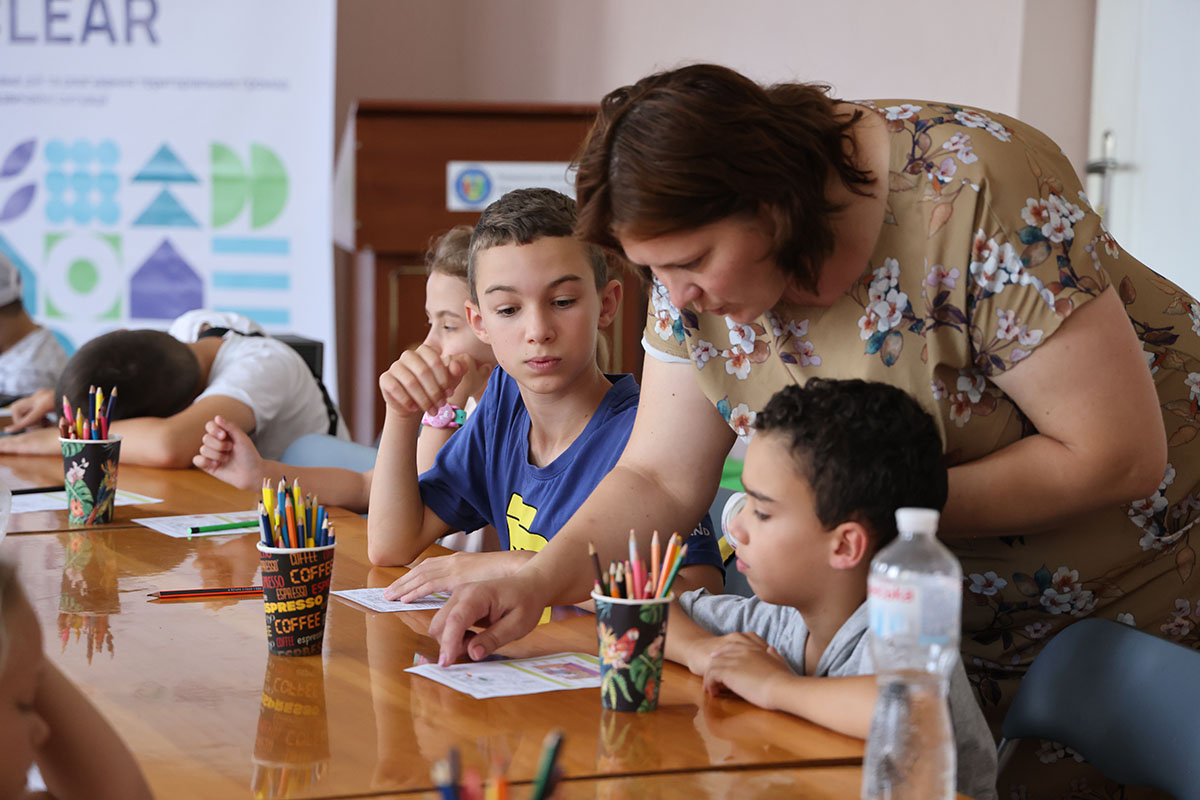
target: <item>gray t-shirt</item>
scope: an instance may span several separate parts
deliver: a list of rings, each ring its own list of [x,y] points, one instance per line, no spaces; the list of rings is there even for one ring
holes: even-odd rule
[[[771,604],[757,598],[732,595],[713,595],[703,588],[682,594],[679,601],[685,612],[701,627],[715,635],[743,632],[754,633],[775,648],[796,674],[805,675],[805,646],[809,634],[801,613],[792,607]],[[996,746],[973,695],[960,657],[952,673],[949,688],[949,706],[957,753],[957,791],[977,800],[996,800]],[[814,673],[815,677],[844,677],[873,674],[874,670],[867,642],[868,610],[865,601],[839,629],[821,657]]]

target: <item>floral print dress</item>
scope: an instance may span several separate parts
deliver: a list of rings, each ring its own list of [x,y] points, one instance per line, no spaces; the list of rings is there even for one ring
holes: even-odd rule
[[[889,100],[859,103],[883,116],[891,138],[889,192],[883,228],[864,277],[829,308],[777,306],[749,325],[672,306],[664,286],[654,282],[644,344],[654,357],[694,363],[699,385],[739,436],[750,437],[755,414],[778,388],[816,376],[884,381],[911,392],[938,421],[950,465],[976,460],[1035,431],[1018,407],[990,380],[1028,356],[1053,335],[1071,312],[1114,284],[1140,339],[1158,391],[1169,442],[1168,465],[1157,493],[1133,504],[1096,510],[1047,533],[947,541],[964,568],[963,658],[977,696],[992,725],[998,725],[1024,671],[1047,639],[1066,625],[1090,614],[1118,620],[1190,647],[1200,647],[1200,579],[1190,535],[1200,504],[1197,488],[1200,462],[1200,305],[1120,249],[1091,208],[1067,159],[1048,137],[1015,119],[966,107],[932,102]],[[1038,796],[1106,797],[1095,778]],[[1040,761],[1052,762],[1071,752],[1046,743]],[[1035,777],[1029,787],[1050,785]]]

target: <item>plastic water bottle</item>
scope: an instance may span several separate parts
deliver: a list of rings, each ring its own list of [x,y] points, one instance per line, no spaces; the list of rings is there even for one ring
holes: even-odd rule
[[[863,770],[862,800],[952,800],[956,794],[956,751],[947,700],[950,675],[959,655],[962,568],[955,557],[935,537],[940,513],[932,509],[902,508],[895,512],[899,537],[876,554],[872,561],[868,584],[870,631],[869,645],[878,683],[878,695],[868,735]]]

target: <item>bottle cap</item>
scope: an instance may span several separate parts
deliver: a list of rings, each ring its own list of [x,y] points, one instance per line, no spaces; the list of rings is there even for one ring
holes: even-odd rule
[[[932,509],[907,507],[897,509],[895,513],[896,524],[898,530],[916,533],[936,534],[940,515],[939,511]]]
[[[734,492],[726,501],[723,507],[720,524],[723,537],[732,549],[736,549],[738,544],[731,532],[732,519],[739,513],[746,500],[745,492]]]

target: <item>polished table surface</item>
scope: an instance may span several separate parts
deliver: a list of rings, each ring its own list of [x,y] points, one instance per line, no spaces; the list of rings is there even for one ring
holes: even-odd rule
[[[117,489],[164,500],[160,503],[115,506],[113,522],[94,528],[99,530],[133,526],[132,519],[149,517],[231,512],[253,509],[257,501],[255,493],[234,488],[198,470],[168,470],[128,465],[119,465]],[[56,486],[63,489],[63,459],[59,456],[1,456],[0,461],[0,480],[12,488]],[[63,531],[71,530],[67,510],[28,512],[13,516],[9,528],[9,534]],[[331,517],[347,516],[350,512],[340,509],[331,509]]]
[[[434,657],[437,644],[426,634],[433,612],[378,613],[332,597],[322,658],[267,657],[262,599],[155,603],[145,597],[152,590],[258,583],[255,536],[243,534],[180,540],[126,522],[115,526],[6,537],[0,553],[19,564],[20,577],[44,626],[47,653],[91,697],[130,745],[158,796],[212,798],[255,796],[330,797],[381,796],[431,791],[430,766],[456,746],[465,764],[484,771],[496,759],[508,764],[508,777],[516,783],[531,781],[546,731],[562,727],[566,736],[560,760],[567,776],[559,797],[675,796],[726,797],[730,786],[788,795],[834,787],[834,793],[799,796],[855,796],[863,743],[787,715],[760,710],[734,697],[708,698],[698,679],[676,664],[666,664],[659,710],[644,715],[603,711],[595,688],[480,701],[404,670],[418,654]],[[194,471],[146,471],[127,486],[123,469],[120,486],[167,499],[154,509],[162,514],[244,509],[243,492],[225,491],[210,477]],[[340,523],[332,589],[384,586],[405,570],[371,567],[365,555],[365,519],[346,513]],[[501,652],[516,657],[571,651],[596,651],[594,618],[571,609]],[[0,468],[27,479],[30,471],[10,457],[0,460]],[[201,505],[223,499],[232,505],[223,510]]]

